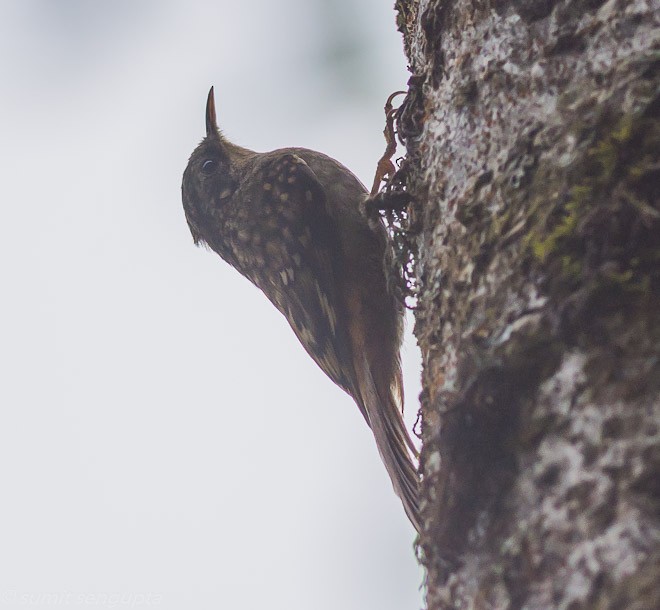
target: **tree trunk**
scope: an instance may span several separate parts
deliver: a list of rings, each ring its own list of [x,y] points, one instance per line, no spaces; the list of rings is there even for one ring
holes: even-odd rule
[[[416,331],[423,359],[421,470],[423,477],[421,556],[428,573],[427,608],[639,608],[660,608],[659,494],[660,490],[660,225],[659,96],[658,3],[640,0],[398,0],[396,7],[412,74],[407,95],[397,115],[397,128],[408,154],[395,178],[410,198],[407,234],[412,246],[417,286]]]

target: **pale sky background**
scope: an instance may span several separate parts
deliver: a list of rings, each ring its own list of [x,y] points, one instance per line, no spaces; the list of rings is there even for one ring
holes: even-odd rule
[[[281,316],[256,289],[212,253],[193,247],[180,202],[181,174],[194,147],[204,135],[204,104],[209,85],[215,85],[219,124],[237,144],[262,151],[292,145],[318,149],[339,159],[369,185],[383,146],[383,102],[391,92],[405,87],[408,75],[391,0],[175,1],[0,0],[0,166],[2,173],[0,364],[0,609],[23,607],[317,610],[413,610],[422,606],[422,572],[412,554],[414,535],[357,408],[310,360]],[[410,338],[404,349],[409,421],[415,420],[420,362]]]

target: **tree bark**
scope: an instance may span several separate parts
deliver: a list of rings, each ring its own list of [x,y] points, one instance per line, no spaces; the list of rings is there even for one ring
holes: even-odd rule
[[[423,359],[421,472],[423,477],[421,556],[427,571],[427,608],[456,608],[660,608],[659,496],[660,492],[660,160],[658,2],[638,0],[398,0],[396,7],[412,74],[407,95],[397,115],[397,130],[408,151],[395,180],[410,198],[407,233],[412,248],[417,286],[416,329]]]

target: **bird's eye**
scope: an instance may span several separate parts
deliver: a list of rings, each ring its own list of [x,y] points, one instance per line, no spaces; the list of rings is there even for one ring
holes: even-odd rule
[[[217,168],[218,164],[217,160],[213,159],[207,159],[202,163],[201,170],[204,174],[212,174]]]

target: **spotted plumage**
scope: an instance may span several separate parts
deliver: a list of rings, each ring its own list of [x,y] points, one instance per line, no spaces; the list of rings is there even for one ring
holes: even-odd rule
[[[301,148],[280,149],[269,153],[256,153],[228,142],[217,129],[212,89],[207,102],[207,136],[192,154],[184,174],[182,190],[185,215],[195,243],[204,243],[256,285],[285,317],[304,348],[327,375],[353,397],[374,434],[378,449],[412,523],[419,529],[418,505],[418,480],[413,458],[416,453],[399,412],[402,393],[399,353],[403,306],[389,293],[383,267],[385,240],[384,227],[372,227],[358,209],[367,191],[345,167],[321,153]]]

